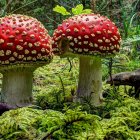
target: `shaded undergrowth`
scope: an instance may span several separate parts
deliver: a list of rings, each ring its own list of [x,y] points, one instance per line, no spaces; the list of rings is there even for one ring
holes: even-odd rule
[[[123,87],[118,88],[109,86],[104,83],[103,89],[105,97],[104,101],[102,105],[97,107],[90,105],[90,99],[85,99],[82,104],[72,102],[75,96],[78,74],[78,63],[77,59],[71,59],[72,67],[66,59],[61,60],[56,57],[52,64],[36,70],[35,72],[34,81],[33,94],[34,92],[34,106],[27,108],[27,107],[9,111],[4,113],[0,118],[0,140],[18,140],[16,139],[25,140],[43,140],[47,139],[56,140],[87,140],[85,139],[94,140],[125,140],[123,139],[132,140],[140,140],[140,101],[131,96],[125,91]],[[106,66],[103,65],[104,71],[104,78],[108,76]],[[125,87],[128,89],[130,87]]]

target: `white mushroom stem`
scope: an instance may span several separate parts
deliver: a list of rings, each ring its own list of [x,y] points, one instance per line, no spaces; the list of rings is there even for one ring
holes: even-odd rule
[[[87,57],[81,56],[83,57],[80,57],[79,75],[79,81],[78,85],[77,94],[76,100],[80,102],[84,102],[83,101],[88,99],[92,105],[97,106],[101,104],[102,92],[102,80],[101,59],[96,57]]]
[[[32,101],[32,92],[33,74],[33,70],[29,70],[29,68],[23,68],[21,69],[10,69],[3,72],[3,76],[2,91],[1,90],[2,94],[3,101],[9,105],[16,107],[21,107],[30,105]]]

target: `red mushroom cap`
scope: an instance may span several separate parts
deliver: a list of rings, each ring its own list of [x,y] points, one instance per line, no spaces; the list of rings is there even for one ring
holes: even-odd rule
[[[67,19],[60,25],[58,27],[54,32],[53,37],[53,49],[54,53],[58,53],[58,50],[60,50],[62,54],[63,52],[68,50],[69,53],[81,54],[90,55],[102,55],[100,56],[116,54],[119,50],[120,46],[120,41],[121,39],[120,34],[115,24],[106,17],[101,16],[96,14],[81,14],[83,15],[78,15],[71,17]],[[68,46],[63,42],[69,41]],[[67,46],[68,48],[65,47]]]
[[[35,63],[43,63],[50,62],[50,61],[52,58],[52,48],[51,44],[52,44],[51,38],[48,34],[48,32],[40,22],[36,19],[28,16],[17,14],[18,15],[15,14],[11,15],[0,18],[0,64],[4,64],[3,65],[14,63],[14,64],[19,63],[17,64],[29,63],[32,61]]]

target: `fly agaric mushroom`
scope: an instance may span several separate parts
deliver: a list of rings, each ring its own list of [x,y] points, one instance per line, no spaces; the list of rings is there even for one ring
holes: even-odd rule
[[[52,53],[51,38],[48,34],[48,32],[42,24],[36,19],[28,16],[17,14],[18,15],[15,14],[7,16],[0,18],[0,71],[3,75],[2,91],[2,95],[4,102],[9,104],[9,105],[22,107],[30,104],[32,99],[32,90],[33,72],[35,69],[46,64],[50,62],[52,58]]]
[[[101,62],[101,58],[107,56],[112,56],[119,52],[120,45],[120,41],[121,39],[120,34],[115,24],[106,17],[95,14],[81,14],[83,15],[79,15],[71,17],[63,21],[64,22],[60,25],[58,27],[54,32],[53,37],[53,50],[55,54],[60,53],[61,56],[77,56],[80,58],[79,79],[78,87],[77,92],[77,99],[75,100],[82,101],[82,97],[91,97],[91,103],[96,106],[100,104],[101,100],[100,100],[102,89],[102,77]]]

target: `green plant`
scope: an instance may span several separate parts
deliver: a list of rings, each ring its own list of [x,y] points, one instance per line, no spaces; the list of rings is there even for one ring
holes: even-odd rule
[[[48,116],[44,117],[44,118],[41,123],[40,130],[42,131],[46,131],[47,129],[47,132],[43,137],[41,140],[44,140],[48,138],[57,139],[67,139],[76,140],[77,135],[79,135],[79,133],[92,131],[98,128],[98,122],[100,118],[94,115],[87,114],[86,112],[83,112],[79,109],[81,108],[76,108],[72,110],[72,109],[65,108],[65,112],[61,117],[59,116],[53,116],[54,118]],[[96,134],[96,130],[94,133]]]
[[[67,11],[65,7],[57,5],[54,9],[53,7],[53,11],[54,11],[63,15],[64,16],[75,15],[84,14],[82,13],[87,14],[92,12],[92,10],[90,9],[84,9],[83,5],[81,4],[77,5],[76,7],[72,8],[70,12]]]

